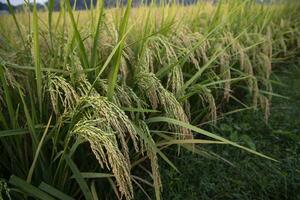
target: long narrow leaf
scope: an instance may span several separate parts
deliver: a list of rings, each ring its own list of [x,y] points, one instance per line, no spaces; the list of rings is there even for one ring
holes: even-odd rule
[[[108,81],[108,85],[107,96],[109,100],[112,100],[112,98],[114,94],[114,90],[116,86],[117,82],[117,78],[121,61],[122,54],[124,43],[124,41],[122,41],[119,47],[113,60],[113,67],[110,73]],[[127,2],[127,6],[124,14],[123,19],[120,25],[119,34],[119,41],[121,41],[126,31],[128,22],[129,20],[129,16],[131,8],[132,0],[128,0]]]
[[[11,130],[6,130],[0,131],[0,138],[3,137],[13,136],[20,135],[24,135],[29,133],[29,131],[25,129],[13,129]]]
[[[66,1],[67,8],[71,21],[75,36],[79,46],[80,57],[81,57],[83,68],[87,69],[89,66],[87,54],[84,46],[83,41],[81,37],[78,29],[77,24],[75,21],[75,20],[71,6],[69,1]]]
[[[278,161],[270,157],[255,151],[246,147],[240,145],[236,143],[230,141],[222,137],[199,128],[181,121],[175,119],[164,117],[152,117],[154,118],[150,118],[146,121],[149,123],[161,122],[165,122],[180,126],[185,128],[189,129],[198,133],[206,136],[223,142],[239,148],[247,151],[253,154],[269,159],[274,161]]]
[[[98,0],[97,5],[98,17],[96,29],[95,31],[93,44],[91,57],[90,66],[91,68],[96,67],[95,64],[96,66],[97,53],[98,41],[100,30],[100,28],[102,20],[104,9],[104,1],[102,0]],[[93,4],[92,2],[91,5]]]
[[[42,115],[42,79],[41,60],[40,54],[39,39],[39,29],[38,20],[37,9],[36,0],[34,0],[33,15],[33,24],[32,28],[33,34],[33,54],[35,66],[35,75],[36,81],[37,93],[39,105],[40,114]]]
[[[29,184],[31,181],[32,177],[36,164],[37,160],[39,155],[45,138],[48,131],[48,127],[49,128],[52,117],[52,115],[49,119],[48,123],[45,129],[41,139],[37,147],[34,157],[33,161],[28,174],[26,182],[27,181]]]
[[[29,194],[29,195],[37,198],[41,200],[54,200],[56,199],[52,197],[38,188],[28,183],[24,180],[16,176],[12,175],[9,180],[9,183],[19,188],[27,194]]]
[[[76,165],[69,156],[70,155],[66,155],[65,158],[66,161],[71,170],[72,171],[75,178],[77,182],[80,187],[83,194],[86,200],[93,200],[91,191],[90,191],[87,183],[82,176],[79,170]]]
[[[75,199],[57,189],[54,187],[45,183],[46,182],[42,182],[39,186],[40,189],[61,200],[73,200]]]

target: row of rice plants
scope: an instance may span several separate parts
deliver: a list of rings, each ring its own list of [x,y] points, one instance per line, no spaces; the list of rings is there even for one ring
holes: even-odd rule
[[[176,169],[171,160],[164,154],[163,150],[177,144],[179,156],[182,148],[204,156],[222,158],[204,149],[205,144],[229,144],[267,159],[274,159],[209,132],[200,127],[206,123],[216,123],[221,116],[237,111],[225,111],[228,103],[239,103],[242,109],[263,109],[267,123],[272,95],[280,96],[272,92],[272,81],[270,77],[274,63],[292,59],[298,54],[300,45],[299,4],[293,1],[273,4],[258,4],[253,1],[225,1],[219,4],[199,3],[188,6],[172,3],[166,3],[143,5],[133,8],[131,0],[127,1],[126,5],[108,9],[104,8],[104,1],[99,1],[85,11],[76,11],[69,1],[60,1],[60,11],[54,12],[54,0],[50,0],[46,11],[37,12],[36,1],[31,12],[30,3],[26,1],[22,12],[16,13],[10,8],[10,15],[0,17],[0,41],[0,178],[0,198],[21,199],[32,197],[39,199],[130,199],[134,198],[134,189],[140,189],[145,193],[145,197],[151,199],[148,188],[152,188],[157,200],[161,198],[162,183],[159,172],[159,162],[166,162],[172,167]],[[248,97],[252,99],[251,104],[245,102]]]

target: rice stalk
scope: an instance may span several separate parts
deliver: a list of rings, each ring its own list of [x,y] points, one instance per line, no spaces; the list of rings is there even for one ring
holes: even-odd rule
[[[188,122],[188,118],[179,102],[176,99],[174,95],[163,87],[160,82],[155,76],[156,75],[149,73],[145,72],[141,72],[136,76],[138,85],[141,91],[145,92],[145,94],[149,100],[153,109],[157,109],[160,104],[168,117],[177,119],[181,121],[189,123]],[[172,127],[176,132],[181,133],[178,137],[181,138],[191,138],[193,137],[190,131],[184,128],[174,126]]]
[[[133,190],[131,181],[130,176],[130,163],[128,163],[128,160],[124,154],[119,149],[117,140],[114,131],[110,129],[105,127],[105,121],[101,121],[101,119],[93,120],[83,119],[77,123],[72,131],[76,136],[83,138],[90,143],[91,148],[94,154],[102,168],[105,166],[106,168],[111,169],[117,181],[120,192],[124,195],[126,199],[132,199],[133,195]]]

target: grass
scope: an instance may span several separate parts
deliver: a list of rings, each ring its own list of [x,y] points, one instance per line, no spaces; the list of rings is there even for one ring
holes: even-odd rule
[[[143,198],[152,198],[161,199],[163,183],[160,172],[162,167],[180,171],[168,154],[169,147],[176,145],[177,156],[188,150],[205,157],[221,159],[221,153],[207,147],[214,143],[223,148],[237,147],[230,153],[234,155],[239,149],[276,163],[276,158],[259,148],[253,148],[253,142],[246,136],[242,137],[246,144],[203,125],[211,123],[218,124],[218,117],[241,110],[261,109],[266,122],[269,118],[271,99],[279,95],[273,92],[271,75],[273,68],[280,70],[283,67],[272,65],[277,62],[285,62],[296,58],[300,48],[299,5],[296,1],[264,5],[249,1],[226,1],[215,5],[208,3],[199,3],[188,6],[176,4],[163,4],[158,6],[154,3],[133,8],[130,0],[123,7],[120,3],[116,8],[105,9],[102,1],[86,11],[75,11],[69,1],[60,1],[60,11],[53,12],[53,0],[46,11],[37,12],[35,2],[32,13],[26,3],[22,12],[16,13],[10,8],[10,15],[0,17],[0,27],[8,27],[0,30],[0,157],[0,197],[15,199],[33,198],[42,199],[133,199],[135,190],[139,188],[143,194]],[[234,109],[227,105],[236,105]],[[223,122],[230,127],[229,122]]]
[[[162,180],[167,190],[163,190],[163,198],[166,199],[273,199],[299,199],[300,178],[299,163],[299,140],[299,93],[297,89],[299,86],[299,62],[296,67],[289,65],[288,69],[277,71],[273,78],[285,85],[275,85],[274,92],[281,94],[290,99],[274,97],[272,104],[271,114],[268,125],[263,122],[264,114],[260,111],[245,111],[227,116],[220,120],[218,125],[208,127],[211,131],[222,135],[247,146],[257,149],[262,149],[266,153],[280,161],[277,163],[255,157],[249,157],[243,152],[237,151],[234,149],[219,145],[211,146],[208,149],[216,153],[231,162],[234,167],[223,161],[217,161],[214,159],[208,159],[186,152],[178,158],[174,149],[170,149],[167,155],[174,158],[174,163],[182,173],[180,174],[173,170],[165,167],[161,169]]]

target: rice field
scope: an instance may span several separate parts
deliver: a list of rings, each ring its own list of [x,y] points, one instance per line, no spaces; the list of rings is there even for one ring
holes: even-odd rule
[[[254,1],[228,0],[217,3],[201,2],[190,5],[163,2],[134,6],[132,0],[112,8],[106,8],[103,1],[98,1],[96,5],[91,4],[88,10],[77,11],[70,1],[60,1],[60,11],[54,11],[54,0],[50,0],[46,10],[38,11],[35,1],[32,11],[27,0],[21,11],[16,12],[10,7],[10,15],[0,15],[0,199],[41,199],[46,200],[59,199],[63,200],[74,199],[134,199],[136,190],[142,190],[145,199],[161,199],[164,184],[160,174],[160,162],[180,173],[169,157],[163,151],[175,147],[179,158],[183,150],[191,151],[195,154],[224,159],[213,152],[203,150],[208,145],[230,145],[236,147],[236,151],[247,151],[249,156],[258,156],[273,162],[278,161],[259,150],[244,146],[205,129],[204,124],[217,124],[219,119],[229,114],[246,110],[263,110],[265,123],[268,123],[272,98],[280,96],[272,91],[272,85],[276,82],[270,78],[273,69],[281,67],[275,63],[284,63],[299,57],[300,43],[300,4],[297,0],[262,4]],[[227,105],[238,104],[239,109],[229,110]]]

